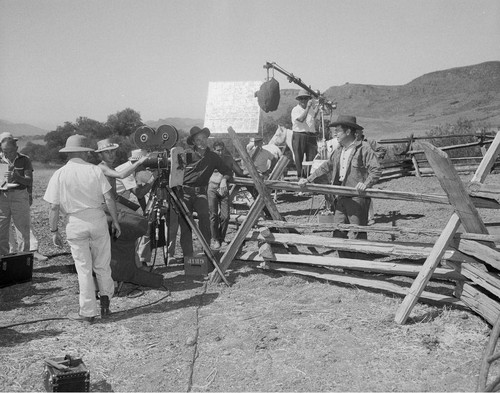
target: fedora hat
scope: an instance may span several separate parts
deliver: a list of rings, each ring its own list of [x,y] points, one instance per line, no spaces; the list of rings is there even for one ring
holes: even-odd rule
[[[111,142],[110,139],[105,139],[97,142],[97,150],[94,151],[97,153],[110,150],[114,150],[118,148],[119,146],[118,144],[114,143]]]
[[[59,150],[59,152],[65,153],[74,152],[85,152],[94,151],[94,149],[87,147],[88,144],[87,139],[84,135],[75,134],[67,138],[65,147]]]
[[[300,89],[302,90],[299,90],[299,92],[296,97],[296,100],[298,100],[303,97],[306,97],[311,98],[311,94],[304,89]]]
[[[148,156],[148,152],[146,150],[142,149],[135,149],[137,150],[132,150],[131,153],[130,157],[127,159],[130,161],[136,161],[143,157]]]
[[[190,131],[190,135],[187,139],[187,141],[186,141],[188,145],[193,145],[193,138],[197,135],[201,133],[205,133],[209,138],[210,134],[210,130],[207,128],[206,127],[201,129],[201,128],[197,126],[193,126]]]
[[[262,142],[263,140],[264,139],[260,136],[256,136],[258,137],[254,137],[250,138],[250,142],[256,143],[258,142]]]
[[[14,141],[18,141],[18,138],[16,138],[11,134],[13,133],[8,132],[4,132],[0,134],[0,143],[3,142],[4,139],[13,139]]]
[[[362,130],[365,129],[361,126],[357,124],[357,121],[355,116],[345,115],[339,115],[336,121],[332,123],[330,123],[329,127],[335,127],[339,125],[343,125],[346,126],[351,127],[358,130]]]

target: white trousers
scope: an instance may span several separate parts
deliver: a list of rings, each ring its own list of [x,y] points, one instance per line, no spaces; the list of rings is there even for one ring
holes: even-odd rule
[[[21,234],[12,223],[9,235],[9,239],[10,253],[18,253],[20,248],[19,245],[21,242]],[[38,241],[31,228],[30,229],[30,252],[38,251]]]
[[[0,191],[0,255],[5,255],[9,253],[9,233],[11,224],[11,220],[19,231],[20,234],[19,239],[18,250],[21,252],[29,252],[30,248],[30,211],[28,191],[25,189],[20,190],[12,189],[8,191]]]
[[[111,299],[114,292],[114,283],[111,276],[111,270],[110,266],[111,256],[110,237],[106,217],[104,211],[100,209],[87,209],[81,212],[69,215],[66,230],[67,240],[71,248],[72,255],[78,275],[79,287],[79,295],[80,315],[87,317],[92,317],[100,314],[98,308],[95,293],[96,289],[92,273],[95,271],[98,288],[101,296],[105,295]]]

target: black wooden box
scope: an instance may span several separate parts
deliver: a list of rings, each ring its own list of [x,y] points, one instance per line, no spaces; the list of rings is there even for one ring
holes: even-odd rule
[[[0,288],[20,283],[28,282],[32,280],[33,264],[33,253],[23,252],[24,253],[9,254],[0,257]]]
[[[48,359],[45,361],[44,372],[44,383],[46,391],[51,392],[88,392],[90,387],[90,373],[89,371],[81,359],[71,358],[68,354],[63,358],[58,358]]]

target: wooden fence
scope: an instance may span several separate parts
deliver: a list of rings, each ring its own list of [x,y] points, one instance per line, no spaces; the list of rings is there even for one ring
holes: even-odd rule
[[[418,143],[444,190],[444,194],[421,194],[386,190],[368,189],[365,195],[374,198],[397,199],[420,203],[437,203],[453,205],[455,211],[443,231],[434,231],[439,239],[433,244],[372,241],[368,240],[329,238],[300,232],[320,227],[330,230],[334,229],[395,234],[410,232],[430,234],[430,230],[380,226],[358,227],[351,225],[286,223],[271,198],[271,189],[299,190],[298,185],[292,182],[278,181],[289,160],[283,157],[274,169],[269,180],[263,181],[254,170],[250,170],[251,179],[236,179],[237,184],[244,186],[250,184],[258,189],[258,196],[243,219],[234,238],[220,260],[219,268],[224,274],[234,260],[256,261],[264,268],[283,272],[310,276],[345,284],[396,294],[405,297],[394,317],[398,323],[405,323],[415,303],[421,301],[465,307],[480,315],[492,325],[500,314],[500,236],[488,232],[478,213],[477,208],[500,209],[498,198],[500,187],[483,184],[500,151],[500,132],[495,138],[479,165],[473,178],[469,184],[463,184],[452,162],[445,152],[425,142]],[[346,187],[312,184],[307,184],[302,190],[313,193],[358,196],[357,190]],[[246,166],[254,169],[251,159],[231,128],[229,133]],[[430,280],[451,283],[451,289],[445,294],[429,290],[426,286]],[[260,243],[259,251],[241,254],[239,250],[245,241],[256,241]],[[413,280],[411,287],[400,284],[390,277],[408,276]],[[325,249],[350,254],[355,257],[325,255]],[[264,205],[270,213],[272,220],[259,221]],[[220,282],[220,273],[212,272],[210,283]]]
[[[408,138],[390,139],[384,139],[377,142],[381,144],[401,144],[405,145],[402,152],[400,153],[401,159],[382,163],[382,176],[381,181],[388,180],[399,177],[408,176],[419,176],[434,174],[433,170],[425,156],[424,150],[415,147],[419,140],[431,139],[429,140],[463,137],[472,137],[478,140],[472,142],[440,147],[440,150],[445,151],[464,149],[477,146],[481,148],[483,156],[491,143],[496,133],[495,132],[487,133],[483,131],[472,134],[467,134],[447,135],[428,137],[415,137],[411,134]],[[473,172],[478,168],[480,162],[483,157],[461,157],[459,158],[450,158],[458,173]],[[497,161],[492,169],[500,168],[500,161]]]

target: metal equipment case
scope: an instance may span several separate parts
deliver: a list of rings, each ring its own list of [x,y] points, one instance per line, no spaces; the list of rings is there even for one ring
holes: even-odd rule
[[[33,264],[33,253],[23,252],[24,253],[9,254],[0,257],[0,288],[20,283],[28,282],[32,280]]]
[[[58,358],[48,359],[45,361],[44,376],[44,383],[46,391],[51,392],[88,392],[90,387],[90,373],[89,371],[81,359],[76,359],[67,355],[63,358]]]

